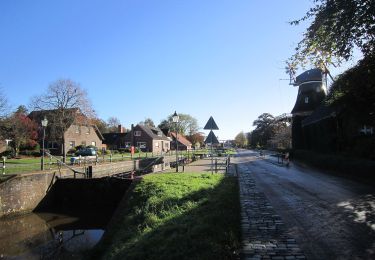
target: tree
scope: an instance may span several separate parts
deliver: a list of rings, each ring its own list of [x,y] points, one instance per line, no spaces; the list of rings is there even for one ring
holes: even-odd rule
[[[48,122],[49,136],[54,138],[61,143],[62,152],[65,162],[66,156],[65,139],[64,134],[69,126],[76,121],[80,121],[80,123],[88,123],[89,119],[94,117],[94,111],[88,98],[86,91],[81,88],[79,84],[69,79],[59,79],[49,85],[45,93],[39,96],[32,98],[31,107],[35,110],[47,110],[49,124]]]
[[[192,143],[194,147],[199,147],[203,146],[204,142],[204,137],[202,133],[196,132],[198,133],[195,133],[191,135],[187,136],[187,139]]]
[[[4,117],[8,111],[9,107],[7,98],[6,97],[3,93],[5,92],[0,88],[0,118]]]
[[[295,54],[287,61],[287,69],[289,73],[293,74],[299,66],[304,67],[305,64],[310,63],[324,71],[328,71],[327,67],[332,64],[340,64],[342,60],[349,60],[352,56],[354,48],[358,48],[365,57],[374,53],[375,49],[375,1],[371,0],[314,0],[314,6],[300,19],[291,22],[292,25],[298,25],[300,22],[312,19],[311,25],[309,26],[295,49]]]
[[[24,106],[20,106],[10,117],[5,120],[5,126],[7,130],[7,137],[12,140],[11,145],[13,148],[16,156],[18,155],[21,146],[27,147],[32,149],[36,147],[37,143],[38,135],[38,127],[37,123],[33,121],[27,116],[26,111]]]
[[[247,143],[247,139],[243,131],[240,132],[240,133],[236,135],[235,140],[234,140],[237,147],[246,147]]]
[[[91,121],[92,124],[96,125],[96,126],[99,130],[101,133],[105,133],[109,132],[107,123],[103,120],[99,118],[95,117],[97,118],[92,118]]]
[[[155,127],[155,125],[152,119],[151,118],[147,118],[143,121],[139,122],[139,124],[144,125],[150,127]]]
[[[267,113],[263,113],[253,122],[253,126],[257,127],[253,130],[252,134],[252,138],[255,143],[256,141],[256,145],[258,144],[261,146],[266,146],[268,141],[269,140],[270,140],[273,135],[275,131],[274,124],[275,120],[273,116],[271,114]]]
[[[122,124],[121,123],[120,120],[116,117],[112,117],[108,118],[107,122],[108,132],[113,133],[119,132],[118,131],[118,126]]]
[[[198,132],[199,128],[197,119],[188,114],[179,114],[178,132],[181,134],[190,136]],[[162,120],[158,127],[162,129],[171,129],[175,130],[176,126],[176,122],[175,124],[172,119],[172,115],[173,114],[169,115],[167,119]]]

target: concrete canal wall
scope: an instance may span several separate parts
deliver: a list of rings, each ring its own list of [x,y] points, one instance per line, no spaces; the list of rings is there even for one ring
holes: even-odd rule
[[[71,169],[62,168],[61,170],[53,170],[16,175],[12,178],[0,184],[0,218],[7,216],[20,214],[29,212],[35,209],[55,183],[57,179],[70,178],[74,178],[74,175]],[[156,161],[155,158],[147,158],[143,160],[127,161],[112,163],[97,165],[93,165],[92,178],[100,178],[134,170],[144,169],[145,167],[149,167],[149,171],[153,172],[162,171],[169,167],[169,163],[160,158]],[[79,167],[74,167],[74,169],[80,172],[85,172],[85,168],[83,166]],[[84,174],[76,174],[76,178],[84,178]]]

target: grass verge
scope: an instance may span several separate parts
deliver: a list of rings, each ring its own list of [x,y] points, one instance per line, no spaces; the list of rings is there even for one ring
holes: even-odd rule
[[[240,246],[240,209],[237,180],[233,177],[228,177],[218,174],[194,173],[187,173],[181,174],[168,173],[164,174],[152,174],[144,177],[128,195],[127,201],[120,208],[113,220],[113,224],[101,241],[92,252],[92,258],[114,259],[237,259]]]

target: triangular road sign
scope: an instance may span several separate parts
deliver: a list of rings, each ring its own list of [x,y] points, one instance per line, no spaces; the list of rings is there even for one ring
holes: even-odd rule
[[[204,128],[204,130],[219,130],[219,129],[212,116],[211,116],[206,124]]]
[[[214,134],[215,133],[211,130],[205,141],[206,145],[207,143],[214,144],[219,144],[219,142],[217,138]]]

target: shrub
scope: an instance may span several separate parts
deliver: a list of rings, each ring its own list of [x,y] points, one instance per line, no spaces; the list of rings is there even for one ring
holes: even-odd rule
[[[1,153],[0,152],[0,157],[14,158],[15,157],[15,153],[14,150],[10,149],[9,149],[5,151]]]

